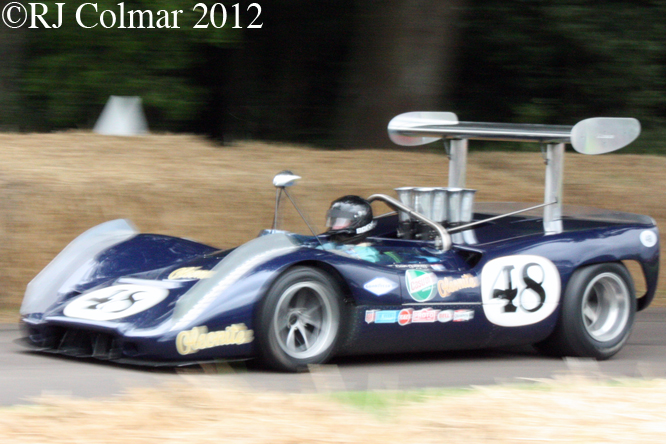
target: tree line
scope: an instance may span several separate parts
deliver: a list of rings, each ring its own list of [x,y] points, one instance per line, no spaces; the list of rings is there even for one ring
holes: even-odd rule
[[[229,23],[221,28],[194,29],[202,13],[190,10],[179,19],[180,29],[125,29],[97,27],[86,30],[70,22],[57,29],[0,29],[0,130],[43,131],[71,128],[91,128],[109,95],[140,95],[152,130],[204,133],[223,142],[239,139],[279,140],[339,148],[389,146],[384,128],[392,116],[405,111],[436,110],[456,112],[461,120],[569,124],[594,116],[637,117],[643,125],[643,134],[632,151],[664,153],[666,80],[666,21],[666,1],[612,1],[607,2],[516,0],[284,0],[278,1],[200,1],[210,10],[216,3],[225,5]],[[127,0],[123,8],[154,11],[193,8],[183,0]],[[118,9],[117,0],[96,0],[99,10]],[[262,28],[247,29],[251,21],[258,18]],[[251,2],[261,5],[260,17],[251,6]],[[42,2],[56,9],[55,2]],[[237,16],[241,23],[231,26]],[[83,14],[95,13],[88,7]]]

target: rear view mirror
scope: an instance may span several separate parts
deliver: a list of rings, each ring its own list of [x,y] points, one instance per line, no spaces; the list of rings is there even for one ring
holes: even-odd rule
[[[278,188],[282,188],[286,187],[293,186],[297,180],[301,179],[301,177],[294,174],[290,171],[286,170],[279,173],[274,177],[273,181],[273,185]]]

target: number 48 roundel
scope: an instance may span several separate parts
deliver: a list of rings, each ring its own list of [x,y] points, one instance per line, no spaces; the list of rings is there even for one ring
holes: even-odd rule
[[[484,312],[488,320],[497,325],[509,327],[528,325],[540,322],[554,312],[560,299],[561,285],[560,275],[555,265],[549,260],[541,256],[529,255],[517,255],[498,258],[488,262],[482,270],[481,283],[482,299]]]

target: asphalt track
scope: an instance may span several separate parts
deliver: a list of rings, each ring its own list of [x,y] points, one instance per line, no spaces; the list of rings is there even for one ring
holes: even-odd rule
[[[627,346],[611,360],[600,362],[589,360],[569,359],[565,360],[543,357],[529,347],[468,352],[449,352],[345,358],[336,359],[329,365],[314,368],[311,372],[296,374],[272,373],[243,365],[191,368],[186,371],[156,370],[28,352],[12,341],[19,337],[17,326],[0,323],[0,405],[28,404],[40,394],[63,394],[76,397],[107,397],[116,395],[131,387],[153,386],[174,381],[194,381],[205,384],[229,384],[259,390],[306,392],[337,390],[409,389],[432,387],[455,387],[535,380],[555,377],[572,373],[605,378],[628,377],[666,377],[666,308],[652,307],[637,315],[636,324]]]

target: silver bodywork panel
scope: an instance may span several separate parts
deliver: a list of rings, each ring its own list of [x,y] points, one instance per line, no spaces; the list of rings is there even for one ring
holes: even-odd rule
[[[75,286],[82,278],[81,273],[87,271],[88,267],[83,266],[88,262],[94,260],[96,255],[108,249],[137,235],[138,231],[131,221],[123,219],[118,219],[101,224],[88,230],[76,238],[64,249],[28,284],[20,310],[21,315],[26,315],[32,313],[42,313],[55,302],[64,288]]]

